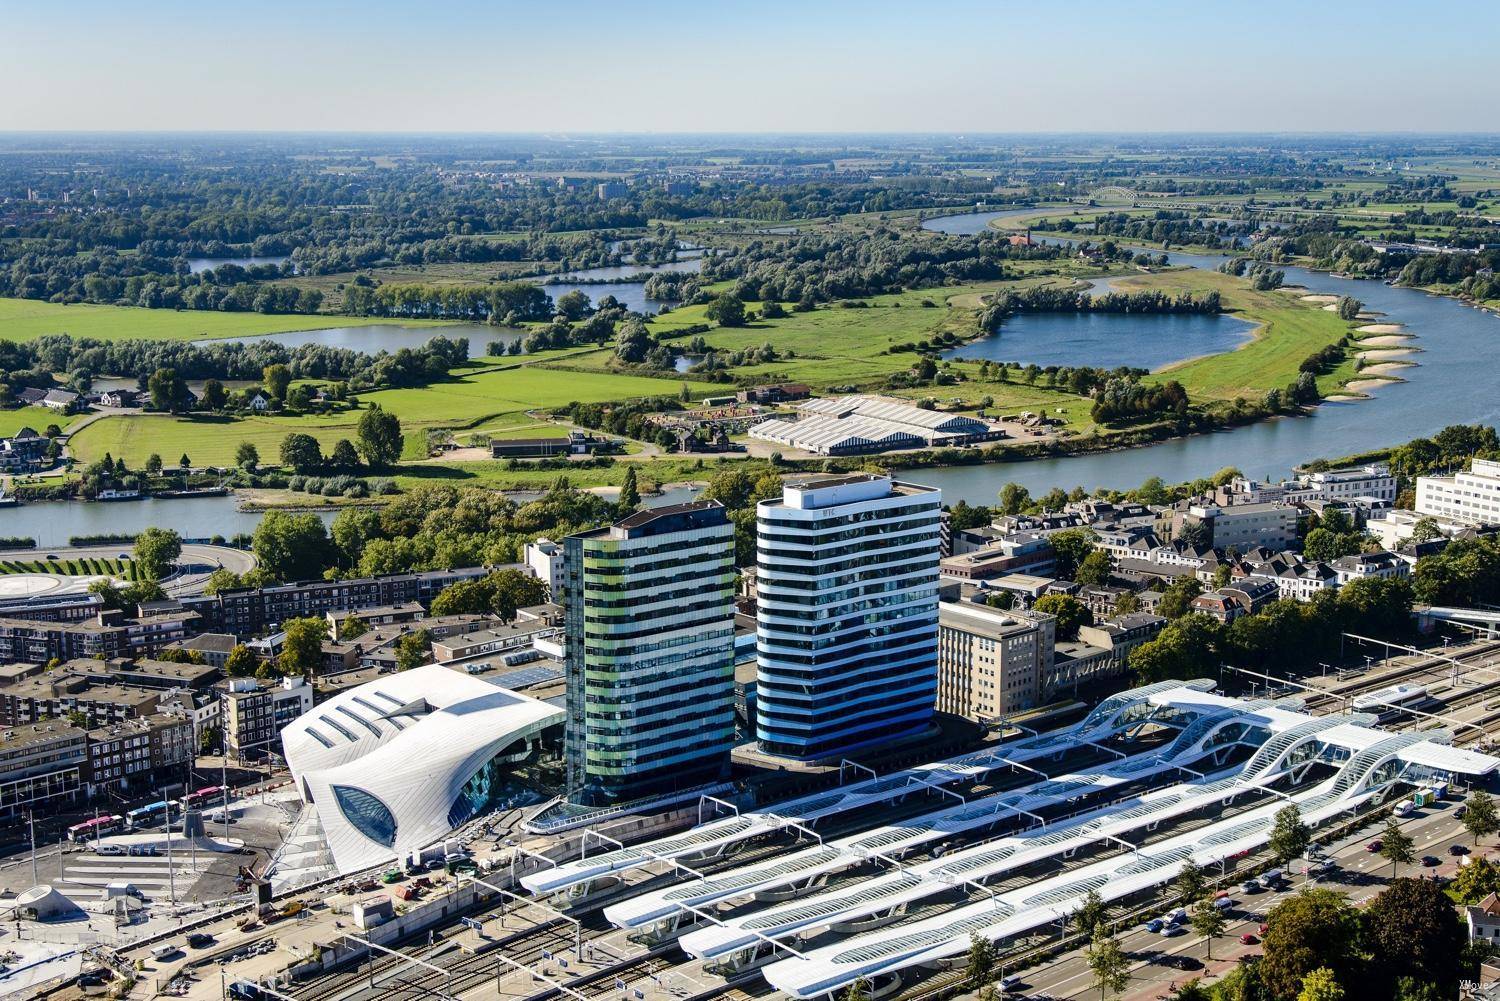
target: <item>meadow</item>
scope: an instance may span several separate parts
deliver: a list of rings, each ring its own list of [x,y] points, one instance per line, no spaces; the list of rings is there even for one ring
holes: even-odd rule
[[[361,403],[379,405],[400,417],[405,438],[404,459],[426,458],[425,431],[439,429],[467,429],[492,424],[510,427],[518,437],[526,428],[545,426],[526,415],[529,410],[559,407],[573,401],[594,402],[679,394],[683,381],[606,373],[571,372],[528,365],[503,366],[479,365],[457,376],[425,387],[384,390],[361,395]],[[170,463],[186,453],[194,465],[231,465],[240,442],[254,442],[263,462],[274,465],[284,436],[295,431],[313,435],[327,452],[341,439],[353,439],[361,411],[353,410],[329,415],[173,416],[152,414],[111,416],[97,421],[71,438],[70,446],[76,458],[89,463],[108,454],[138,468],[154,452]],[[690,392],[712,392],[712,385],[688,382]]]
[[[145,339],[186,340],[250,336],[260,334],[318,329],[341,326],[392,323],[417,326],[441,326],[443,321],[420,321],[341,316],[330,314],[305,315],[244,313],[187,310],[156,310],[144,308],[85,304],[59,304],[27,299],[0,298],[0,339],[26,341],[54,333],[105,340]]]

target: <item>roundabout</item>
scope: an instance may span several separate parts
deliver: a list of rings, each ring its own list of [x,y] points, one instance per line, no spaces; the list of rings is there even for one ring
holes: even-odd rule
[[[202,544],[184,544],[171,573],[158,583],[169,597],[185,597],[201,594],[211,574],[216,570],[227,569],[241,575],[255,568],[257,561],[251,552],[230,547]],[[45,569],[24,568],[0,574],[0,603],[15,603],[83,594],[97,581],[108,580],[123,588],[132,582],[125,575],[108,573],[72,574]],[[57,564],[88,561],[118,562],[130,558],[129,544],[121,546],[58,547],[43,555],[34,551],[7,554],[11,562]]]

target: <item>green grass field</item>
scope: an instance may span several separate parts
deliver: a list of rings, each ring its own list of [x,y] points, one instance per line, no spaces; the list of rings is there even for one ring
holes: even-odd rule
[[[0,410],[0,437],[8,437],[17,433],[21,427],[29,427],[40,433],[44,433],[47,426],[54,423],[65,430],[81,419],[82,415],[74,414],[64,414],[46,407],[21,407],[14,409]]]
[[[8,558],[0,559],[0,575],[46,573],[67,576],[110,576],[122,579],[134,579],[133,561],[114,558],[106,559],[71,559],[63,560],[25,559],[13,553]]]
[[[232,337],[343,326],[399,322],[409,326],[442,325],[442,321],[405,321],[332,315],[273,315],[183,310],[165,310],[85,304],[64,305],[26,299],[0,298],[0,339],[25,341],[50,334],[67,334],[104,340],[142,339],[189,340]]]
[[[365,394],[360,399],[386,408],[400,417],[406,438],[404,459],[425,459],[425,431],[440,428],[465,430],[491,424],[523,426],[536,423],[526,416],[526,410],[558,407],[574,401],[596,402],[678,394],[682,381],[596,372],[567,371],[524,365],[504,368],[480,365],[471,373],[423,388],[392,389]],[[75,457],[88,463],[108,454],[138,468],[153,452],[173,463],[184,452],[195,465],[231,465],[240,441],[254,442],[264,463],[275,464],[284,436],[296,430],[314,435],[327,452],[342,438],[353,439],[360,411],[332,415],[247,417],[140,415],[114,416],[99,420],[74,436],[70,445]],[[701,394],[715,390],[710,384],[688,382],[690,391]]]
[[[1156,377],[1181,381],[1194,402],[1231,401],[1237,397],[1256,401],[1270,388],[1282,388],[1296,379],[1302,360],[1351,332],[1358,322],[1348,322],[1315,304],[1300,302],[1301,290],[1252,291],[1244,281],[1212,271],[1182,270],[1128,278],[1118,283],[1122,289],[1156,288],[1174,292],[1219,289],[1227,311],[1258,324],[1253,339],[1233,351],[1190,360],[1163,369]],[[1333,372],[1319,379],[1320,390],[1331,392],[1353,374],[1351,363],[1346,373]]]

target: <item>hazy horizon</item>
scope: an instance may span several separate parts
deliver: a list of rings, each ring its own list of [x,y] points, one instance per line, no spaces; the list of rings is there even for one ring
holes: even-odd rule
[[[76,0],[60,18],[55,6],[22,0],[10,5],[0,67],[0,87],[23,98],[0,105],[0,131],[261,132],[468,134],[942,134],[1481,134],[1500,131],[1500,110],[1489,99],[1500,6],[1445,4],[1442,18],[1413,17],[1410,8],[1386,2],[1212,7],[1189,3],[1150,3],[1125,10],[1088,0],[1066,6],[961,1],[933,8],[881,2],[808,4],[705,5],[665,0],[630,6],[581,0],[560,13],[542,4],[436,0],[417,9],[390,0],[310,6],[274,0],[225,19],[181,0],[152,0],[128,6]]]

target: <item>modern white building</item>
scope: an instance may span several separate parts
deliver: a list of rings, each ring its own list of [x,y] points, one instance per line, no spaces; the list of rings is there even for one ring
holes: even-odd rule
[[[937,656],[940,490],[898,482],[885,475],[855,474],[788,482],[781,498],[757,505],[757,739],[762,752],[808,760],[823,759],[857,746],[919,732],[931,722],[937,687]]]
[[[1447,476],[1425,476],[1417,478],[1415,508],[1416,514],[1476,526],[1500,523],[1500,461],[1474,458],[1469,471]]]
[[[429,665],[377,679],[339,693],[293,721],[280,734],[285,757],[302,802],[314,809],[337,869],[342,875],[401,858],[435,843],[491,805],[504,788],[505,770],[533,752],[543,730],[561,725],[564,713],[555,707],[439,665]]]
[[[564,584],[564,549],[562,545],[548,538],[543,537],[525,545],[523,562],[530,573],[548,585],[550,600],[560,603]]]
[[[1397,494],[1397,479],[1388,466],[1381,463],[1373,463],[1365,465],[1298,474],[1298,479],[1303,485],[1316,489],[1319,499],[1352,501],[1357,498],[1370,498],[1394,502]]]

